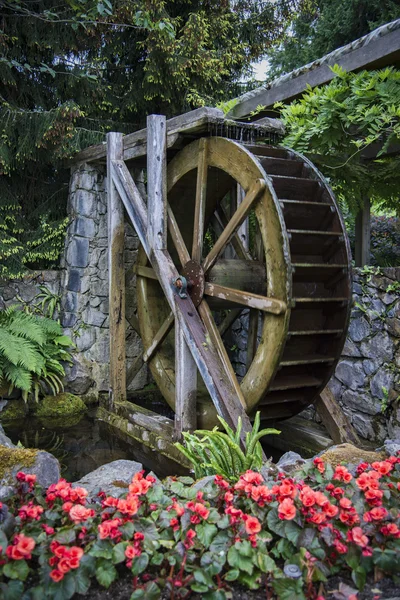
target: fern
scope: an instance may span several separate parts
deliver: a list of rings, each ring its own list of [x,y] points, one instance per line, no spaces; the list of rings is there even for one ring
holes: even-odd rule
[[[222,418],[217,416],[226,432],[220,432],[216,426],[212,431],[204,430],[197,430],[192,434],[184,431],[183,436],[185,446],[179,443],[174,444],[192,464],[196,479],[209,475],[219,474],[232,481],[236,481],[243,472],[249,469],[258,470],[262,467],[262,448],[259,440],[265,435],[280,434],[277,429],[264,429],[259,432],[260,422],[260,413],[257,411],[252,431],[246,434],[245,451],[240,446],[240,437],[242,426],[240,417],[235,432]]]

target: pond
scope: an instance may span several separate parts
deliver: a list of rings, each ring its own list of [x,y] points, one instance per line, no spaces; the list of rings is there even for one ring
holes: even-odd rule
[[[18,420],[4,426],[4,430],[14,444],[20,443],[27,448],[38,448],[49,451],[59,460],[63,477],[70,481],[75,481],[104,464],[120,459],[134,460],[142,463],[145,471],[152,471],[161,478],[176,473],[177,469],[176,463],[138,443],[127,442],[117,437],[107,424],[95,418],[95,411],[91,411],[81,418],[78,423],[70,427],[59,426],[55,429],[53,424],[47,427],[44,419],[38,420],[30,417],[23,420]]]

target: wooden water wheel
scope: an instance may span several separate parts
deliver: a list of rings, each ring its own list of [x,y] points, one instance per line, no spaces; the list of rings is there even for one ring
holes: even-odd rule
[[[241,404],[250,416],[256,409],[261,410],[263,420],[281,419],[295,415],[314,400],[332,375],[344,343],[348,323],[351,293],[350,252],[343,222],[332,192],[323,177],[308,160],[293,151],[260,144],[244,145],[222,137],[199,138],[176,154],[167,167],[168,227],[167,250],[181,277],[175,283],[182,297],[186,291],[208,332],[209,342],[216,347]],[[169,405],[175,409],[174,317],[143,247],[139,252],[137,264],[137,308],[145,359],[158,386]],[[244,376],[238,378],[230,361],[232,350],[226,340],[227,333],[247,313],[248,321]],[[216,423],[216,412],[199,375],[196,396],[198,426],[211,427]],[[250,242],[246,245],[238,230],[246,220],[250,223]],[[202,344],[207,351],[208,339]]]

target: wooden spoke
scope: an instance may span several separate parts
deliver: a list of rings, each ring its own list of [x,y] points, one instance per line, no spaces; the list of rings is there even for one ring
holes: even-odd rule
[[[134,272],[139,276],[148,278],[156,280],[158,280],[157,276],[154,270],[150,267],[148,267],[136,264],[134,268]]]
[[[193,239],[192,252],[192,260],[199,262],[201,261],[203,248],[204,226],[205,213],[207,190],[207,174],[208,170],[207,155],[207,138],[200,139],[199,158],[197,172],[196,197],[195,206]]]
[[[245,247],[237,232],[235,232],[231,239],[231,243],[238,257],[243,260],[252,260],[251,254]],[[221,229],[222,229],[221,233],[228,223],[228,220],[222,207],[216,209],[215,217],[217,220]]]
[[[250,308],[254,308],[266,312],[279,315],[286,311],[286,306],[285,302],[274,298],[270,298],[244,291],[234,289],[207,282],[205,284],[205,295],[207,295],[231,302],[241,304]]]
[[[222,338],[226,332],[233,324],[240,315],[243,309],[241,308],[237,308],[239,309],[231,309],[229,312],[218,327],[219,332]]]
[[[259,311],[255,309],[250,309],[249,320],[248,334],[247,345],[246,368],[248,370],[254,358],[257,348],[257,339],[259,319]]]
[[[226,372],[229,376],[232,385],[236,394],[240,401],[242,406],[246,409],[246,402],[245,400],[235,373],[232,366],[217,326],[213,317],[210,309],[206,301],[203,299],[198,308],[199,313],[207,330],[211,340],[215,347],[225,367]]]
[[[163,341],[168,334],[172,327],[174,323],[174,316],[172,310],[167,318],[161,326],[158,331],[154,337],[152,342],[146,351],[144,352],[143,357],[144,362],[148,362],[153,356],[159,346]]]
[[[244,221],[253,204],[259,197],[266,187],[266,182],[262,179],[258,179],[246,195],[245,198],[238,209],[230,220],[219,238],[205,259],[202,265],[205,273],[210,269],[217,259],[219,255],[230,241],[236,230]]]
[[[177,224],[175,217],[170,206],[168,205],[167,209],[168,225],[168,229],[172,239],[174,245],[176,249],[182,266],[183,266],[190,260],[190,256],[180,231]]]

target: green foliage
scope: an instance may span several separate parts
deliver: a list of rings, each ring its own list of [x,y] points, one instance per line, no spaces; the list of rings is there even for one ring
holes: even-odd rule
[[[0,277],[18,276],[29,269],[51,268],[57,265],[63,243],[69,174],[66,161],[80,149],[103,140],[107,131],[132,132],[144,125],[146,115],[153,112],[171,116],[207,104],[213,105],[238,95],[243,87],[238,82],[242,75],[250,73],[252,61],[263,55],[270,44],[279,39],[291,14],[303,0],[278,0],[274,4],[249,0],[221,1],[205,0],[114,0],[75,0],[55,5],[53,1],[3,0],[0,30],[0,176],[0,226]]]
[[[399,6],[397,0],[310,0],[302,12],[294,15],[288,27],[286,36],[282,44],[268,54],[270,69],[268,73],[269,77],[274,77],[289,72],[323,56],[328,53],[359,38],[383,24],[399,18]]]
[[[219,415],[218,418],[227,433],[220,432],[216,426],[213,430],[198,430],[193,433],[183,432],[185,446],[179,443],[175,444],[192,464],[196,479],[210,475],[219,474],[230,480],[237,480],[240,474],[250,469],[255,470],[260,470],[262,465],[262,448],[259,440],[266,435],[279,434],[277,429],[264,429],[259,432],[260,422],[260,412],[257,412],[252,431],[246,434],[245,450],[241,450],[240,441],[242,423],[240,416],[235,433]]]
[[[337,65],[333,69],[336,76],[328,85],[307,90],[300,99],[287,106],[278,103],[287,133],[283,144],[310,156],[331,183],[341,201],[347,205],[353,213],[357,213],[363,197],[367,196],[387,210],[399,211],[398,194],[400,183],[400,157],[384,155],[390,145],[400,142],[400,71],[390,67],[383,70],[355,73],[346,73]],[[375,158],[369,160],[363,159],[363,153],[376,149],[380,150]]]
[[[64,336],[60,325],[53,320],[23,312],[16,305],[0,312],[0,387],[7,387],[9,395],[14,389],[20,390],[26,402],[30,393],[37,402],[40,394],[50,393],[55,395],[63,391],[62,377],[66,374],[62,362],[71,362],[70,348],[73,344],[68,336]]]

